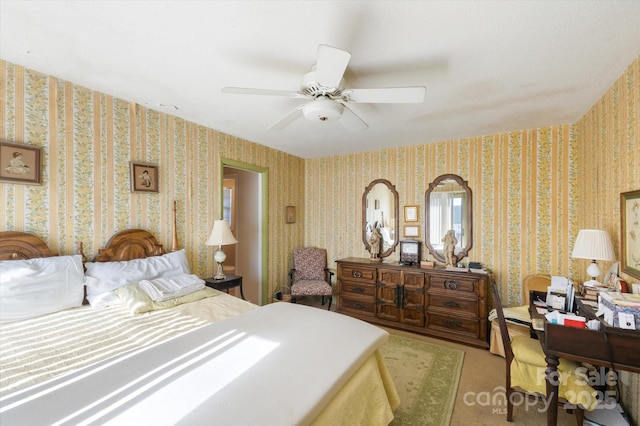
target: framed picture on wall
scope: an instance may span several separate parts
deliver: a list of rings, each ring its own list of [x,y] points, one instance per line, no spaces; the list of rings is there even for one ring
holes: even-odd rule
[[[636,278],[640,278],[640,190],[621,193],[620,198],[621,230],[622,254],[622,272],[626,273]]]
[[[296,210],[295,206],[286,206],[286,223],[295,223],[296,219]]]
[[[404,226],[404,236],[407,237],[419,237],[420,235],[420,227],[417,225],[412,225],[408,226]]]
[[[417,222],[418,220],[418,206],[416,205],[406,205],[408,206],[404,206],[404,221],[407,222]]]
[[[149,164],[134,162],[130,162],[130,169],[131,192],[156,193],[159,193],[158,170],[158,166],[153,164]]]
[[[42,183],[41,169],[41,148],[24,144],[19,144],[0,141],[0,182],[39,185]]]

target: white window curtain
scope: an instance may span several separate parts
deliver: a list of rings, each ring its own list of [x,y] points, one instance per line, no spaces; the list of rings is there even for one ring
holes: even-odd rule
[[[430,197],[430,218],[430,242],[433,247],[441,245],[442,241],[441,241],[447,231],[452,228],[453,206],[454,193],[446,192],[440,193],[432,193]]]

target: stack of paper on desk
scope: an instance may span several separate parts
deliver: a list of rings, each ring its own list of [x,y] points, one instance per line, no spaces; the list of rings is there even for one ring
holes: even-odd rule
[[[574,290],[573,283],[568,278],[564,277],[552,276],[551,280],[551,284],[548,288],[547,299],[547,305],[554,309],[566,310],[568,311],[572,310],[574,299]]]

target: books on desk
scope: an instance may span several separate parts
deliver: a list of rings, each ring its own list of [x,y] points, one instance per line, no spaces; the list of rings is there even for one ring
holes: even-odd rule
[[[606,291],[611,290],[605,286],[598,286],[582,285],[581,296],[586,300],[598,301],[598,296],[601,291]]]

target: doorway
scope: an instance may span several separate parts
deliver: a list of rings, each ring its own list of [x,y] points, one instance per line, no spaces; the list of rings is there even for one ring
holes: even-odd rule
[[[268,177],[266,169],[222,158],[221,165],[222,177],[221,181],[222,207],[223,215],[229,222],[238,244],[229,248],[232,253],[233,263],[229,262],[224,263],[226,267],[233,268],[232,273],[243,276],[243,291],[246,299],[251,302],[260,305],[267,302],[268,285],[267,258],[268,226],[267,212],[268,200]]]

